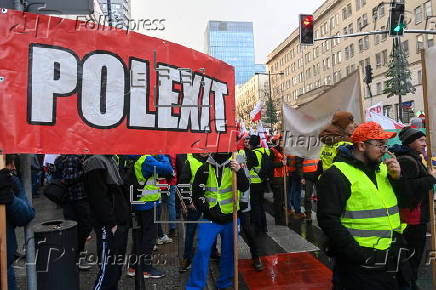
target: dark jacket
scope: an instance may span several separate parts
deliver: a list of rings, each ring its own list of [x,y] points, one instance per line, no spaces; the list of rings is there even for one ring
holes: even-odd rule
[[[101,155],[93,155],[84,161],[84,179],[85,189],[87,193],[91,210],[98,226],[106,226],[110,228],[116,225],[130,225],[130,209],[128,195],[123,189],[123,181],[119,173],[117,164],[111,156]]]
[[[8,266],[12,264],[14,259],[14,255],[17,249],[17,244],[15,232],[15,228],[19,226],[25,226],[33,219],[35,215],[35,211],[30,204],[27,199],[25,193],[24,188],[21,182],[18,177],[14,175],[11,178],[12,186],[14,193],[14,198],[12,202],[6,205],[7,229],[7,260]]]
[[[223,164],[229,157],[225,158],[222,160],[213,160],[211,156],[210,159],[200,167],[197,172],[194,179],[192,188],[194,205],[195,205],[197,209],[203,213],[205,218],[219,224],[224,224],[232,222],[232,214],[222,214],[218,203],[214,208],[209,208],[208,201],[204,198],[205,192],[205,187],[209,174],[209,163],[215,161],[219,164]],[[237,173],[237,189],[242,192],[243,192],[249,189],[249,181],[245,174],[245,173],[242,167]],[[222,172],[222,168],[217,168],[216,173],[218,182],[220,186]],[[228,163],[225,167],[229,167]]]
[[[402,221],[414,225],[426,223],[429,221],[429,190],[433,188],[436,180],[432,175],[428,173],[427,169],[423,163],[420,154],[403,145],[395,145],[390,148],[390,151],[396,155],[401,167],[402,176],[405,180],[405,186],[401,189],[399,199],[399,204]]]
[[[328,254],[335,257],[352,263],[363,264],[373,253],[372,249],[359,246],[347,229],[342,225],[340,220],[345,208],[348,199],[351,195],[351,184],[342,172],[333,166],[324,172],[319,181],[317,186],[318,198],[318,204],[317,217],[319,225],[326,235],[328,239]],[[376,171],[379,170],[378,165],[371,168],[355,158],[352,154],[352,145],[341,147],[335,159],[335,162],[345,162],[363,171],[376,186]],[[401,181],[397,182],[390,180],[397,195]]]
[[[183,166],[179,179],[179,185],[185,185],[190,183],[192,177],[192,173],[190,165],[188,159],[186,159]],[[181,194],[184,199],[183,200],[186,205],[190,205],[192,202],[192,189],[188,188],[180,188],[181,190]],[[201,155],[193,153],[193,157],[196,159],[200,162],[203,163],[208,159],[208,156],[202,157]]]

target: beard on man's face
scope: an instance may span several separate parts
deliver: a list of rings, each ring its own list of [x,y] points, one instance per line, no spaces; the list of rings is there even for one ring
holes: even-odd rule
[[[375,158],[370,156],[367,151],[364,151],[364,156],[366,163],[366,165],[370,168],[378,168],[381,162],[381,157],[379,158]]]

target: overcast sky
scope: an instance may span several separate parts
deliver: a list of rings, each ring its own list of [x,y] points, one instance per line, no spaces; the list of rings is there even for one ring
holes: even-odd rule
[[[186,0],[182,1],[172,0],[131,0],[131,17],[137,21],[141,19],[165,19],[165,30],[142,32],[148,35],[157,37],[181,44],[188,47],[204,52],[204,34],[208,20],[241,21],[250,21],[254,23],[254,30],[256,63],[265,63],[267,54],[285,39],[298,25],[298,13],[313,13],[325,0]]]

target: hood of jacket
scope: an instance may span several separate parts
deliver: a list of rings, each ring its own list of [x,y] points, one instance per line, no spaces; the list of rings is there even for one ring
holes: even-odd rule
[[[320,141],[327,145],[332,145],[342,141],[346,141],[351,142],[351,138],[350,137],[343,129],[333,125],[330,125],[323,129],[319,135]]]

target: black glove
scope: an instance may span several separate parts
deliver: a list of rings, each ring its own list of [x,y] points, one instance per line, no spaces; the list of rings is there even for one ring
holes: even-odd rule
[[[0,204],[7,204],[13,201],[14,195],[12,184],[12,180],[10,170],[8,169],[4,169],[0,170]]]

